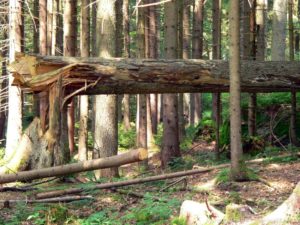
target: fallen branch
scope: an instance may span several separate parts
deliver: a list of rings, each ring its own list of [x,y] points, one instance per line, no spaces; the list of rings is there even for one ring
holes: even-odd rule
[[[185,185],[187,183],[186,179],[188,178],[184,177],[183,178],[179,178],[179,179],[175,181],[163,188],[158,191],[161,192],[162,192],[179,183],[182,181],[185,181]]]
[[[4,200],[0,201],[0,203],[2,203],[7,207],[9,207],[9,204],[12,203],[23,203],[27,204],[36,203],[51,203],[68,202],[82,200],[91,200],[95,199],[91,196],[89,195],[87,196],[68,196],[52,198],[42,199],[27,199],[9,200]]]
[[[61,176],[74,173],[94,170],[121,166],[122,165],[144,160],[147,158],[147,150],[142,148],[130,151],[119,155],[87,161],[59,166],[28,171],[24,171],[13,174],[4,174],[0,176],[0,184],[13,182],[18,181],[28,181],[36,179],[57,176]]]
[[[16,192],[23,192],[36,190],[38,188],[29,187],[25,188],[27,187],[1,187],[0,190],[0,192],[9,192],[7,191]]]
[[[180,177],[184,176],[188,176],[197,174],[211,171],[215,169],[219,169],[224,168],[229,166],[231,164],[222,164],[224,165],[220,165],[203,169],[195,170],[191,170],[172,173],[154,176],[144,178],[132,179],[133,180],[115,182],[100,184],[96,184],[96,185],[92,187],[82,188],[73,188],[65,190],[59,190],[41,193],[38,193],[36,196],[37,199],[40,199],[53,197],[66,195],[71,194],[80,193],[84,191],[88,191],[100,189],[106,189],[132,185],[155,181],[168,179]]]

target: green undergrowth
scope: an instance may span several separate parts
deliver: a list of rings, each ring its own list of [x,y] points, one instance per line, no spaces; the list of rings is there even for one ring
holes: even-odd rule
[[[217,184],[226,183],[232,181],[231,176],[231,172],[230,168],[224,168],[217,174],[216,178],[216,182]],[[247,168],[246,169],[246,175],[249,180],[258,180],[259,176],[257,174],[253,169]]]
[[[133,127],[128,131],[126,131],[123,124],[121,122],[118,127],[118,148],[121,152],[122,151],[135,147],[136,143],[136,131],[135,127]]]
[[[98,205],[90,200],[85,200],[64,204],[36,204],[30,207],[30,206],[23,204],[17,204],[14,209],[4,209],[5,212],[10,215],[6,217],[0,217],[0,224],[17,225],[25,223],[37,225],[52,224],[63,225],[67,224],[84,225],[96,225],[101,224],[112,225],[135,224],[139,225],[154,224],[170,224],[179,225],[184,224],[182,220],[172,216],[178,213],[181,202],[177,199],[170,199],[164,192],[164,197],[160,196],[158,200],[153,198],[154,194],[146,193],[144,198],[137,204],[133,206],[129,205],[124,207],[124,211],[120,212],[120,209],[112,205],[96,210],[97,206],[93,211],[93,206]],[[124,196],[122,195],[114,194],[113,201],[119,202],[124,204]],[[84,208],[89,208],[89,214],[84,216],[80,215]]]

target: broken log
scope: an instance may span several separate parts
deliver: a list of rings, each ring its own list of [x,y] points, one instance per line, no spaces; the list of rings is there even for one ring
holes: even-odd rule
[[[37,56],[19,55],[14,63],[10,64],[9,71],[13,73],[14,77],[13,84],[19,86],[24,90],[31,92],[38,92],[46,90],[62,76],[63,80],[63,85],[66,89],[66,94],[114,94],[161,93],[206,92],[221,92],[228,91],[229,85],[229,71],[228,62],[219,60],[199,60],[193,59],[187,60],[145,59],[128,59],[114,58],[110,59],[94,58],[61,57],[55,56]],[[281,62],[271,61],[241,61],[241,89],[245,92],[267,92],[290,91],[292,86],[296,90],[300,89],[300,65],[298,62],[288,61]]]
[[[119,155],[103,158],[65,165],[46,168],[39,169],[35,170],[18,172],[13,174],[4,174],[0,176],[0,184],[8,183],[12,182],[21,181],[28,181],[36,179],[57,176],[61,176],[74,173],[94,170],[97,169],[101,169],[115,167],[143,160],[147,158],[147,150],[142,148],[130,151]]]

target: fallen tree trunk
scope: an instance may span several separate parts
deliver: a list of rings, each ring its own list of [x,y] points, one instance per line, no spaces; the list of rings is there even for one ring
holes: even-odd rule
[[[122,165],[144,160],[147,158],[147,150],[141,148],[139,149],[130,151],[119,155],[87,161],[59,166],[28,171],[24,171],[12,174],[4,174],[0,176],[0,184],[8,183],[18,181],[29,181],[35,179],[50,177],[57,176],[61,176],[74,173],[94,170],[97,169],[101,169],[121,166]]]
[[[106,189],[119,187],[132,185],[137,184],[162,180],[175,178],[185,176],[189,176],[207,172],[217,169],[221,169],[230,166],[230,164],[222,164],[220,165],[206,168],[196,169],[178,172],[154,176],[143,178],[134,179],[125,181],[113,182],[101,184],[97,184],[91,187],[85,188],[74,188],[63,190],[57,190],[46,192],[44,192],[36,194],[36,198],[39,199],[48,198],[66,195],[80,193],[84,191],[94,190],[101,189]],[[257,159],[246,161],[247,164],[253,164],[262,163],[267,159],[263,158],[261,159]],[[300,153],[298,153],[297,156],[300,156]],[[282,156],[285,157],[289,155],[287,155]]]
[[[48,90],[52,83],[56,82],[61,75],[63,79],[63,85],[68,93],[77,92],[74,94],[122,94],[127,93],[131,94],[152,93],[207,92],[219,92],[228,91],[229,85],[229,71],[228,62],[219,60],[185,60],[145,59],[122,59],[118,58],[112,59],[47,56],[27,56],[21,55],[9,67],[10,72],[14,73],[14,84],[19,86],[24,90],[32,92],[36,92]],[[243,61],[241,64],[241,87],[242,91],[255,92],[265,92],[290,91],[292,85],[295,90],[300,89],[300,63],[289,61],[282,62],[268,61],[264,62],[254,61]]]
[[[191,170],[160,175],[143,178],[134,179],[125,181],[114,182],[101,184],[97,184],[92,187],[84,188],[74,188],[63,190],[58,190],[41,193],[36,194],[36,198],[39,199],[48,198],[66,195],[71,194],[76,194],[84,191],[102,189],[117,188],[115,187],[127,186],[137,184],[168,179],[180,177],[185,176],[193,175],[197,174],[211,171],[215,169],[220,169],[228,166],[231,164],[225,164],[217,166],[201,169]]]

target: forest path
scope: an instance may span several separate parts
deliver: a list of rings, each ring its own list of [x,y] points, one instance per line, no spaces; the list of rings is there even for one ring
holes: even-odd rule
[[[220,170],[216,170],[206,173],[187,177],[186,180],[188,189],[184,190],[184,182],[180,182],[170,188],[165,192],[159,191],[169,185],[172,181],[161,181],[137,185],[121,188],[135,193],[146,194],[150,199],[161,198],[170,201],[176,199],[181,202],[188,199],[200,202],[208,201],[219,209],[224,212],[225,206],[230,203],[247,204],[259,215],[253,215],[255,218],[274,210],[279,205],[290,195],[295,186],[300,181],[300,160],[292,161],[288,158],[279,162],[267,163],[251,165],[251,169],[257,173],[259,177],[268,181],[272,187],[270,187],[264,183],[255,181],[247,182],[230,182],[218,184],[214,183],[216,177]],[[108,209],[118,214],[117,218],[120,218],[137,209],[146,207],[148,203],[139,198],[114,192],[110,190],[100,190],[88,193],[95,197],[95,201],[88,204],[70,203],[62,205],[68,209],[68,215],[71,217],[86,218],[95,213]],[[174,165],[173,170],[183,170],[187,166],[195,165],[200,166],[206,166],[212,163],[211,157],[213,154],[214,144],[202,141],[194,143],[192,149],[183,153],[183,160]],[[137,164],[132,164],[122,167],[121,172],[128,179],[135,177],[145,177],[158,174],[162,172],[159,166],[159,154],[154,154],[150,160],[150,172],[136,172]],[[33,197],[34,191],[25,193],[17,192],[0,192],[0,200],[24,199]],[[70,188],[77,185],[84,185],[84,184],[53,182],[38,186],[41,191],[45,191],[49,189]],[[0,210],[0,217],[8,221],[20,210],[19,206],[12,204],[10,209]],[[166,206],[172,208],[172,213],[173,217],[179,215],[179,205],[171,206]],[[35,210],[35,204],[29,204],[25,207],[29,210]],[[52,204],[47,207],[58,207],[62,204]],[[19,224],[34,224],[27,221]]]

